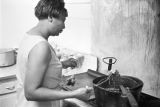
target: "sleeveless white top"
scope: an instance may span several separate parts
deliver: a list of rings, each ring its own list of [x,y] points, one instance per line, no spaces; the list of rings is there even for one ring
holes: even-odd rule
[[[30,35],[26,34],[26,35],[23,39],[21,43],[18,51],[17,60],[17,74],[16,74],[18,82],[17,89],[17,100],[16,107],[60,107],[60,102],[59,100],[55,101],[43,101],[45,102],[39,101],[41,102],[35,101],[27,101],[24,94],[24,81],[25,75],[27,72],[27,65],[28,57],[29,53],[34,46],[43,41],[49,43],[43,37],[36,35]],[[53,89],[57,89],[58,91],[58,84],[60,81],[62,70],[62,65],[57,56],[53,48],[49,45],[51,50],[51,53],[52,57],[48,68],[44,77],[43,84],[43,86]]]

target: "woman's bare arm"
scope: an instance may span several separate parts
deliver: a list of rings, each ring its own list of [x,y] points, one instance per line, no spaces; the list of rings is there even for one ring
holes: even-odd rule
[[[50,49],[47,42],[41,42],[32,49],[29,55],[28,60],[28,69],[25,75],[25,81],[24,85],[25,95],[27,99],[27,100],[42,101],[58,100],[60,99],[77,97],[78,98],[85,96],[86,96],[88,90],[86,88],[82,88],[74,91],[62,91],[46,88],[41,85],[44,76],[49,64],[51,58],[51,54]]]

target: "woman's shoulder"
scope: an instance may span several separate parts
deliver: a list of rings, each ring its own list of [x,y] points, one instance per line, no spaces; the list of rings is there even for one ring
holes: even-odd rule
[[[49,49],[49,45],[48,41],[47,41],[41,37],[39,36],[35,36],[25,35],[22,40],[19,47],[19,51],[22,53],[30,54],[29,53],[32,49],[36,49],[33,47],[41,47],[41,49]]]
[[[49,44],[46,42],[42,41],[38,43],[31,49],[30,54],[32,53],[33,54],[37,56],[38,54],[38,57],[42,57],[40,58],[45,57],[52,55],[51,54],[51,52]]]
[[[40,41],[40,42],[36,44],[33,48],[35,48],[39,50],[46,51],[50,50],[50,47],[48,42],[44,41]]]

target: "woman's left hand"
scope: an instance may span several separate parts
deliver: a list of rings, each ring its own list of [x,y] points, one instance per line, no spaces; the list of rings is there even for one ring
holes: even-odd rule
[[[62,64],[63,68],[68,68],[69,67],[73,68],[77,67],[77,60],[73,58],[69,58],[69,59],[62,61]]]

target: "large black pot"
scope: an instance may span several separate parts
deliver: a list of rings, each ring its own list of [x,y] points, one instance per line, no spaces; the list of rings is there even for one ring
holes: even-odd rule
[[[122,97],[122,93],[121,91],[117,92],[106,90],[107,89],[103,87],[107,87],[109,86],[106,86],[110,84],[108,80],[105,84],[100,85],[102,86],[97,86],[97,83],[103,79],[107,77],[105,76],[101,76],[103,77],[99,77],[93,80],[93,85],[96,101],[97,105],[99,106],[97,107],[129,107],[129,104],[127,100]],[[127,76],[121,76],[120,84],[124,86],[124,87],[128,87],[130,91],[136,100],[138,102],[140,98],[140,94],[143,86],[143,82],[139,79],[135,77]]]

